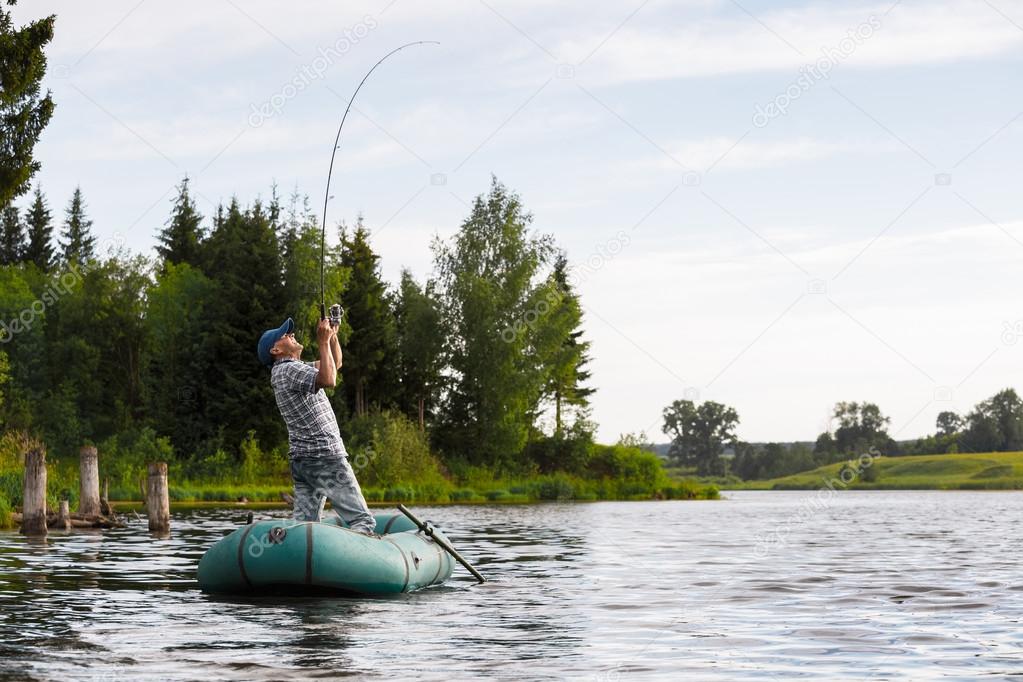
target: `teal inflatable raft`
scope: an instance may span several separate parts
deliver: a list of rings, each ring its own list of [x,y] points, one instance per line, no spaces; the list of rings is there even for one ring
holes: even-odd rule
[[[322,522],[298,522],[288,519],[262,520],[240,527],[210,547],[199,562],[198,581],[201,589],[206,593],[309,592],[334,591],[355,594],[388,594],[408,592],[442,583],[452,575],[455,561],[434,540],[419,532],[414,523],[401,514],[377,514],[377,539],[345,528],[336,517]]]

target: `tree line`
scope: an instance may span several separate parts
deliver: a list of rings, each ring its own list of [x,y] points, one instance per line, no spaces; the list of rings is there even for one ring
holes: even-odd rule
[[[207,229],[186,177],[179,186],[166,225],[157,232],[156,258],[130,253],[121,247],[100,255],[81,189],[76,189],[65,210],[58,238],[44,193],[37,187],[25,212],[10,204],[4,208],[0,273],[0,427],[37,433],[59,451],[70,452],[81,443],[147,427],[167,438],[181,456],[206,456],[217,451],[234,453],[251,432],[266,447],[283,444],[286,436],[265,371],[253,352],[260,333],[291,316],[300,340],[314,352],[320,285],[320,226],[306,198],[296,192],[283,201],[274,188],[269,200],[242,206],[237,199],[215,209]],[[555,448],[550,468],[557,468],[558,453],[592,441],[593,425],[589,420],[589,343],[581,338],[582,310],[566,258],[549,235],[534,234],[519,197],[493,178],[489,192],[476,198],[470,213],[453,238],[433,240],[434,276],[421,282],[406,269],[395,287],[385,282],[364,221],[339,226],[336,243],[327,248],[324,274],[327,302],[340,301],[347,311],[340,330],[344,356],[340,386],[330,397],[342,425],[376,410],[399,413],[414,421],[445,458],[511,471],[522,467],[531,452]]]
[[[663,431],[672,438],[667,455],[675,465],[693,468],[700,476],[720,476],[733,475],[746,480],[775,478],[872,453],[889,456],[1017,451],[1023,450],[1023,402],[1013,388],[1006,388],[978,404],[963,416],[949,410],[937,414],[935,433],[916,440],[899,442],[889,435],[890,418],[884,415],[878,405],[870,402],[839,402],[834,406],[830,427],[812,443],[777,443],[753,444],[740,440],[735,432],[740,420],[735,409],[711,400],[698,404],[690,400],[677,400],[663,410]],[[727,449],[731,451],[731,458],[723,457]]]

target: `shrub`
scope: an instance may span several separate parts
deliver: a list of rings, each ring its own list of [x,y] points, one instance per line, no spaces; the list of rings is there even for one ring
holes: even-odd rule
[[[674,485],[668,486],[662,489],[661,494],[665,499],[690,500],[697,499],[718,499],[719,495],[719,491],[717,487],[713,485],[701,486],[693,481],[683,481]]]
[[[109,478],[111,487],[138,490],[139,482],[145,479],[147,463],[158,461],[172,462],[174,458],[174,451],[167,437],[158,437],[151,428],[126,431],[105,440],[98,447],[100,459],[100,476]],[[138,497],[141,491],[133,493],[133,499]]]
[[[528,443],[523,454],[527,459],[535,464],[539,472],[546,474],[560,471],[569,473],[582,474],[586,471],[591,454],[591,439],[587,436],[570,437],[562,436],[543,437]]]
[[[11,506],[6,497],[0,495],[0,528],[13,528],[14,525]]]
[[[477,497],[476,493],[473,489],[467,488],[454,489],[448,493],[449,499],[452,501],[466,501],[471,500]]]
[[[412,501],[415,496],[415,492],[411,487],[401,486],[396,486],[386,490],[384,494],[384,500],[398,502]]]
[[[0,472],[0,495],[11,504],[16,506],[21,504],[23,495],[24,479],[24,475],[23,471],[20,467],[17,471],[8,471]]]
[[[575,489],[572,484],[566,477],[560,476],[556,476],[548,478],[537,483],[533,492],[537,499],[546,501],[557,500],[572,500],[575,494]]]
[[[440,463],[430,451],[426,436],[404,415],[388,412],[379,412],[354,419],[350,427],[353,431],[349,460],[359,479],[369,485],[395,489],[403,487],[409,490],[413,487],[423,490],[445,490],[448,484],[442,473]]]
[[[667,482],[667,477],[663,469],[660,458],[655,454],[639,448],[620,445],[604,445],[592,444],[588,471],[590,476],[597,478],[607,478],[644,485],[651,491]]]

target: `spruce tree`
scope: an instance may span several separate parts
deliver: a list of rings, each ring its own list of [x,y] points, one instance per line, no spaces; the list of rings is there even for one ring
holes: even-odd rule
[[[189,178],[186,176],[178,187],[178,193],[174,201],[172,213],[167,225],[157,236],[158,243],[156,250],[165,263],[181,264],[186,263],[194,267],[200,267],[200,245],[203,237],[201,225],[202,217],[198,211],[194,200],[189,193]]]
[[[25,233],[18,209],[14,205],[4,208],[0,217],[0,265],[12,265],[21,261],[25,246]]]
[[[279,246],[266,211],[258,201],[244,212],[234,198],[216,227],[202,247],[202,267],[212,282],[212,293],[204,306],[204,321],[201,347],[207,366],[203,387],[207,423],[217,427],[224,447],[235,451],[249,430],[254,430],[261,443],[277,443],[285,435],[278,415],[266,370],[255,357],[255,345],[263,331],[279,325],[289,315],[285,309]]]
[[[45,272],[50,270],[54,262],[54,249],[52,243],[52,237],[53,229],[50,212],[40,188],[37,186],[34,195],[34,199],[27,216],[26,223],[28,235],[28,244],[22,256],[24,261],[34,263],[40,270]]]
[[[13,200],[27,191],[31,178],[40,169],[40,163],[33,158],[33,151],[40,135],[52,116],[54,105],[49,92],[44,96],[40,96],[40,85],[46,70],[46,59],[43,49],[53,39],[54,16],[39,19],[19,28],[14,27],[10,12],[0,8],[0,112],[0,207],[7,207]],[[15,4],[14,0],[7,0],[7,5]]]
[[[75,262],[84,263],[95,257],[95,238],[91,232],[92,221],[85,216],[85,206],[80,187],[76,187],[75,191],[66,211],[65,223],[60,244],[63,252],[63,260],[67,263]]]
[[[589,354],[590,342],[582,339],[582,310],[580,302],[569,281],[567,259],[563,253],[558,256],[547,289],[546,299],[548,304],[546,315],[538,318],[545,328],[546,335],[552,342],[546,353],[541,352],[540,362],[547,375],[547,380],[544,386],[544,398],[553,404],[555,421],[555,436],[560,437],[563,433],[565,409],[571,405],[584,413],[589,405],[589,397],[595,390],[584,385],[591,375],[585,367],[590,361]]]
[[[364,415],[372,403],[380,407],[393,406],[396,376],[395,329],[387,294],[387,288],[380,275],[377,255],[369,245],[369,235],[359,215],[354,233],[350,236],[342,230],[340,265],[350,272],[347,287],[342,296],[347,321],[351,331],[346,343],[343,377],[346,398],[352,415]]]

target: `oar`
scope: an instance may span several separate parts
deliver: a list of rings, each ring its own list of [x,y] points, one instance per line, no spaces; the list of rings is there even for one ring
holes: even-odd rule
[[[431,538],[446,551],[475,577],[479,584],[486,582],[486,578],[481,574],[470,564],[445,540],[442,537],[435,535],[433,527],[417,518],[413,513],[402,504],[398,504],[397,508],[407,517],[426,535]]]

